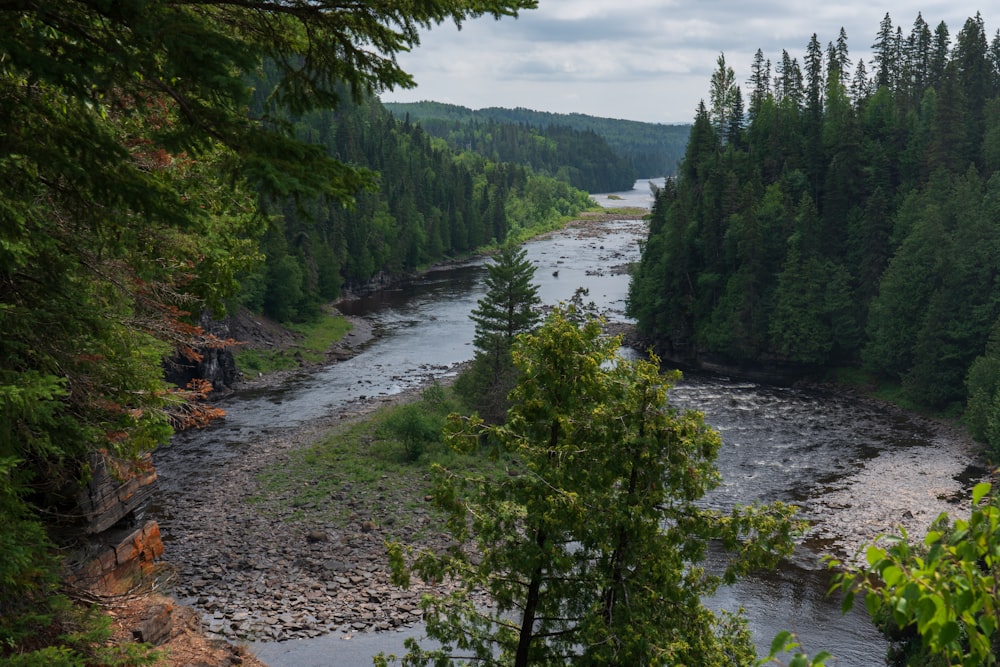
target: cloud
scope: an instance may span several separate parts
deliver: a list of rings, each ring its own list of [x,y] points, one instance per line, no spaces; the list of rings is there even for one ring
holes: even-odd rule
[[[488,106],[523,107],[564,113],[577,112],[601,116],[661,122],[690,122],[700,99],[707,97],[709,78],[722,51],[741,82],[747,80],[754,52],[759,48],[774,62],[784,49],[800,61],[813,32],[824,47],[836,39],[842,26],[846,30],[852,59],[870,58],[869,51],[886,10],[907,35],[919,10],[932,28],[945,19],[953,38],[977,8],[962,1],[921,3],[891,2],[888,6],[854,0],[823,4],[773,0],[750,3],[734,0],[540,0],[538,9],[521,13],[521,18],[496,21],[486,18],[466,22],[460,31],[446,23],[422,35],[422,45],[400,58],[400,64],[416,78],[417,89],[385,93],[383,99],[397,101],[437,100],[478,108]]]

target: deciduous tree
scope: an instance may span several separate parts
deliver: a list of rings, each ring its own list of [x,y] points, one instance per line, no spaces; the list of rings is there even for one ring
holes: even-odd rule
[[[666,391],[680,378],[677,372],[661,375],[657,359],[629,361],[617,357],[621,339],[602,336],[600,320],[580,317],[573,307],[558,307],[536,333],[518,337],[513,357],[520,372],[505,425],[484,426],[477,420],[453,416],[447,437],[461,451],[473,451],[484,437],[498,445],[506,472],[493,476],[466,476],[438,468],[434,503],[448,515],[448,528],[459,546],[446,553],[419,552],[411,569],[425,579],[452,578],[455,592],[424,600],[428,636],[443,643],[441,650],[424,650],[411,641],[403,665],[468,663],[506,665],[620,664],[637,665],[715,665],[752,664],[755,651],[740,619],[711,613],[700,598],[752,568],[771,563],[791,548],[790,508],[780,504],[735,509],[730,514],[704,509],[697,501],[720,481],[714,462],[721,440],[698,413],[671,408]],[[735,555],[722,575],[708,574],[701,565],[709,542],[717,540]],[[390,546],[397,582],[407,583],[411,572],[403,545]],[[477,606],[474,591],[486,591],[491,607]]]
[[[951,519],[946,513],[939,516],[931,526],[921,546],[912,545],[907,535],[887,536],[879,543],[868,545],[864,554],[866,567],[849,570],[838,578],[845,611],[851,608],[857,595],[861,594],[872,617],[887,617],[897,628],[915,628],[925,656],[944,660],[944,664],[968,667],[984,667],[997,664],[1000,646],[1000,500],[990,483],[980,483],[973,488],[971,513],[968,518]],[[840,563],[831,560],[831,567],[840,567]]]

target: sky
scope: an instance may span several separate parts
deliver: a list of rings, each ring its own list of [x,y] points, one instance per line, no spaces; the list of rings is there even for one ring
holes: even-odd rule
[[[947,24],[953,42],[966,20],[980,11],[990,40],[1000,25],[1000,12],[962,1],[905,2],[772,0],[539,0],[539,9],[523,11],[518,19],[485,17],[465,22],[460,30],[448,22],[422,33],[421,44],[398,58],[400,65],[416,79],[417,88],[383,92],[382,101],[411,102],[426,100],[456,104],[474,109],[495,106],[663,123],[691,123],[700,100],[708,98],[709,82],[721,53],[745,89],[753,57],[758,47],[772,63],[780,61],[783,48],[800,63],[813,33],[824,48],[845,28],[852,62],[871,59],[870,49],[886,12],[907,37],[919,12],[933,31],[942,20]]]

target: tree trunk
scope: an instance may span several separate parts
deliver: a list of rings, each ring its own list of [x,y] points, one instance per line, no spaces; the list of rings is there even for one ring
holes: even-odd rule
[[[515,658],[514,667],[528,667],[530,645],[533,638],[533,628],[538,604],[540,597],[540,590],[542,579],[543,570],[540,566],[533,571],[527,593],[520,631],[518,644]],[[536,531],[536,544],[540,549],[545,541],[545,535],[543,531]]]

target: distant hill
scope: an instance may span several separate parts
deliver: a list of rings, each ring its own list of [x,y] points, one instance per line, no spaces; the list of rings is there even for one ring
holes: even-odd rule
[[[519,108],[511,109],[496,107],[473,110],[463,106],[427,101],[412,103],[384,102],[384,107],[401,119],[408,115],[413,122],[433,120],[466,123],[491,121],[530,125],[534,127],[563,126],[582,131],[591,131],[603,137],[610,147],[632,165],[640,177],[658,177],[676,174],[678,162],[683,158],[691,126],[687,124],[672,125],[596,117],[583,114],[560,114]]]

